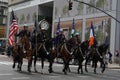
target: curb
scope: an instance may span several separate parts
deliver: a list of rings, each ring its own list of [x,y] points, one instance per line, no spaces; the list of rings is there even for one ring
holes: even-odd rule
[[[108,67],[108,69],[120,69],[120,67]]]

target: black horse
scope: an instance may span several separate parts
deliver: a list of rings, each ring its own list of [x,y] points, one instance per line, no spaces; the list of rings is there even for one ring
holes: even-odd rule
[[[103,60],[105,53],[106,55],[107,48],[108,50],[109,45],[103,44],[99,46],[97,47],[99,48],[91,48],[87,56],[85,64],[85,71],[88,72],[87,68],[87,64],[88,60],[90,60],[91,58],[92,62],[92,67],[94,67],[94,72],[96,75],[96,70],[98,61],[102,64],[102,68],[101,66],[102,70],[101,72],[103,73],[105,71],[105,67],[104,58]]]
[[[78,60],[78,70],[77,68],[78,75],[80,73],[79,71],[81,68],[81,74],[83,74],[83,69],[82,65],[84,60],[85,60],[87,53],[89,45],[88,46],[88,41],[87,40],[83,42],[82,42],[80,46],[77,46],[74,50],[72,55]]]
[[[39,57],[41,61],[41,66],[42,68],[41,73],[43,73],[44,63],[45,60],[47,59],[49,62],[49,56],[48,58],[49,53],[49,49],[51,48],[48,48],[49,44],[47,43],[46,42],[46,41],[41,42],[43,43],[38,43],[38,44],[34,51],[34,69],[36,73],[37,71],[36,67],[36,63]],[[46,44],[47,44],[47,45],[46,46]]]

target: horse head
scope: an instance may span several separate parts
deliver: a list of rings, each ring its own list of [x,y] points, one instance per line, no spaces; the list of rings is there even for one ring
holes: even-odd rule
[[[27,50],[28,49],[29,49],[31,45],[28,37],[26,35],[22,37],[21,38],[21,42]]]
[[[89,45],[89,41],[87,40],[83,42],[82,42],[80,46],[82,51],[82,52],[86,54],[88,51]]]
[[[102,44],[99,46],[98,45],[98,50],[101,55],[105,55],[107,50],[108,50],[109,46],[110,45]]]

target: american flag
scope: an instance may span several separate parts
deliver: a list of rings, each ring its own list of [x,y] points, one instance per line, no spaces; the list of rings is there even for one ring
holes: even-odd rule
[[[10,28],[9,32],[10,30],[9,37],[8,42],[9,40],[9,44],[11,47],[14,43],[15,41],[14,38],[14,34],[17,32],[18,28],[18,27],[14,14],[13,10],[11,13],[12,19],[12,23],[10,27]]]

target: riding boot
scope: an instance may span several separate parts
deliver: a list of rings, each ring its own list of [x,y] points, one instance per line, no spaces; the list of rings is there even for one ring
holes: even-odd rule
[[[23,52],[26,53],[25,45],[21,46],[23,47]]]

